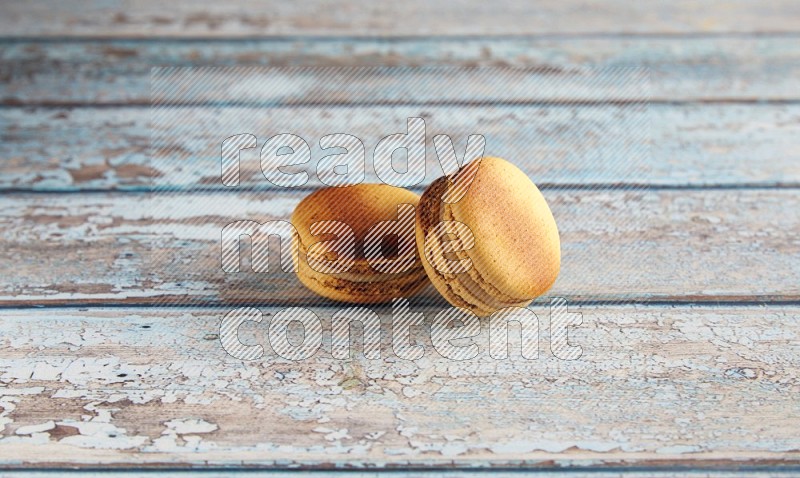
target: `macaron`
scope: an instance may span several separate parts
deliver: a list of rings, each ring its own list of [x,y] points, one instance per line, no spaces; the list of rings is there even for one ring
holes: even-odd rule
[[[499,158],[485,157],[465,165],[455,175],[438,178],[423,193],[417,209],[416,224],[417,244],[424,268],[434,286],[451,305],[468,309],[482,318],[506,307],[524,307],[551,287],[557,278],[560,268],[560,239],[555,219],[543,195],[526,174],[509,162]]]
[[[317,294],[336,301],[367,304],[387,302],[394,298],[409,297],[429,283],[417,251],[415,236],[415,210],[420,197],[411,191],[383,184],[359,184],[345,187],[330,187],[317,190],[299,203],[291,216],[291,222],[298,232],[294,241],[297,275],[301,283]]]

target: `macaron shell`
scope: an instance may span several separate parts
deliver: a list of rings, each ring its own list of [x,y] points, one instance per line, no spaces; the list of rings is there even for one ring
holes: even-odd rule
[[[448,206],[440,200],[448,187],[447,178],[438,178],[424,193],[419,204],[416,225],[417,244],[421,256],[425,256],[422,262],[431,282],[440,294],[453,306],[465,308],[482,317],[487,316],[499,309],[511,306],[524,307],[530,303],[530,299],[523,300],[507,297],[482,278],[478,270],[474,266],[465,272],[455,273],[443,272],[432,267],[433,258],[442,253],[442,242],[438,236],[432,236],[430,243],[426,240],[435,225],[440,221],[453,221]],[[457,260],[470,259],[471,248],[450,253],[449,260]]]
[[[560,268],[560,241],[556,222],[544,197],[532,181],[514,165],[499,158],[486,157],[482,159],[479,171],[465,196],[458,202],[449,206],[453,218],[467,225],[475,236],[475,245],[469,252],[469,256],[484,282],[492,285],[502,294],[521,302],[535,298],[549,289],[557,278]]]
[[[356,240],[356,259],[364,259],[363,246],[364,240],[370,228],[380,221],[397,219],[398,205],[409,204],[416,207],[420,197],[411,191],[383,184],[359,184],[345,187],[331,187],[319,189],[302,200],[296,208],[291,218],[291,223],[297,228],[304,250],[314,243],[326,240],[326,238],[312,235],[309,227],[317,221],[338,221],[346,223],[353,230]]]

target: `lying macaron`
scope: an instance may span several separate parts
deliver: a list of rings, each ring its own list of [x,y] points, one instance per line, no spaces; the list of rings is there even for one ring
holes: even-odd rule
[[[429,282],[417,252],[415,237],[415,208],[420,200],[418,195],[404,189],[382,184],[360,184],[346,187],[331,187],[318,190],[302,200],[295,210],[290,220],[299,233],[294,244],[298,251],[297,275],[301,283],[314,292],[332,300],[356,303],[379,303],[410,296]]]
[[[513,306],[524,307],[551,287],[557,277],[560,267],[560,240],[555,220],[542,194],[526,174],[507,161],[497,158],[485,157],[467,165],[452,177],[442,177],[433,182],[424,192],[417,208],[416,229],[418,250],[425,258],[423,265],[432,283],[450,304],[470,310],[480,316],[487,316],[500,309]],[[452,204],[444,200],[444,196],[460,190],[464,195]]]

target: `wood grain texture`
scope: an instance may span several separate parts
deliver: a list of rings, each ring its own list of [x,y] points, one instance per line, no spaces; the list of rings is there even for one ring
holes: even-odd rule
[[[7,104],[68,104],[125,103],[150,104],[150,69],[155,66],[193,67],[206,66],[316,66],[414,66],[433,65],[459,67],[508,66],[537,69],[545,79],[558,75],[568,81],[582,68],[647,67],[651,73],[650,99],[657,101],[712,101],[799,100],[795,79],[800,73],[800,51],[796,46],[800,37],[791,35],[768,35],[756,37],[718,36],[599,37],[595,38],[567,37],[423,39],[361,40],[291,38],[287,39],[225,41],[135,41],[113,40],[79,41],[4,41],[0,53],[0,102]],[[487,92],[473,88],[461,98],[481,101]],[[609,92],[594,84],[594,91],[601,96]],[[529,89],[528,99],[536,99],[538,89]],[[373,92],[373,100],[381,100],[381,92]],[[392,89],[382,93],[391,98]]]
[[[707,476],[787,476],[800,470],[800,132],[800,4],[792,1],[680,0],[641,3],[546,0],[532,5],[512,0],[335,4],[322,0],[270,3],[242,0],[224,3],[135,1],[61,2],[11,0],[0,9],[0,271],[0,477],[46,468],[52,477],[68,469],[202,469],[203,477],[261,468],[274,470],[409,469],[535,469],[545,476],[668,476],[667,466]],[[217,180],[219,142],[244,125],[262,141],[287,129],[309,140],[316,161],[319,136],[342,131],[361,136],[370,152],[381,135],[399,131],[406,116],[425,116],[432,133],[451,133],[460,151],[468,133],[486,133],[491,153],[511,158],[543,188],[561,230],[563,269],[555,287],[531,307],[542,321],[538,360],[489,358],[486,320],[476,341],[482,353],[461,363],[443,358],[418,328],[426,356],[414,362],[397,358],[390,343],[391,309],[379,306],[383,328],[382,359],[334,359],[330,352],[330,316],[343,305],[320,300],[272,262],[271,273],[224,275],[218,266],[221,227],[235,219],[284,219],[317,182],[300,191],[273,189],[259,174],[256,150],[243,156],[243,189],[223,191]],[[206,106],[181,109],[168,146],[176,161],[149,161],[152,66],[274,66],[271,79],[295,87],[249,91],[258,108],[220,110],[228,99],[211,90],[195,98]],[[283,360],[268,346],[268,322],[285,306],[307,306],[321,317],[325,330],[322,352],[302,362]],[[444,92],[408,82],[402,70],[386,70],[378,79],[331,82],[330,70],[298,78],[288,67],[453,66]],[[261,307],[265,321],[240,327],[244,342],[265,344],[267,356],[247,363],[226,355],[219,341],[221,317],[238,304]],[[547,297],[565,296],[584,320],[569,336],[584,352],[574,361],[558,360],[551,351]],[[649,88],[621,89],[618,81],[597,81],[588,72],[619,68],[648,67]],[[447,306],[430,287],[411,302],[430,319]],[[475,67],[523,67],[524,77],[473,78]],[[146,194],[150,180],[180,193]],[[428,178],[441,174],[434,155],[429,155]],[[368,155],[367,180],[375,180]],[[652,100],[644,123],[641,109]]]
[[[667,186],[800,185],[800,105],[687,105],[650,105],[646,110],[633,106],[489,106],[477,108],[409,107],[291,107],[264,109],[224,109],[186,108],[177,113],[184,119],[161,133],[173,153],[151,158],[149,149],[152,130],[149,109],[133,107],[58,109],[5,108],[0,111],[0,189],[50,191],[102,190],[144,190],[152,184],[181,190],[224,189],[219,180],[219,150],[222,140],[234,133],[251,132],[259,138],[259,148],[271,135],[287,131],[303,136],[312,148],[312,162],[302,168],[311,173],[310,186],[319,185],[315,166],[322,154],[318,144],[320,136],[343,131],[363,139],[367,155],[367,180],[376,181],[371,154],[382,135],[405,130],[405,116],[421,115],[427,120],[428,139],[441,132],[452,136],[460,158],[467,134],[480,133],[487,137],[487,153],[505,157],[517,163],[536,183],[544,185],[612,185],[622,183]],[[260,173],[258,149],[242,151],[241,186],[264,190],[272,187]],[[433,145],[429,145],[427,174],[430,179],[442,174]]]
[[[768,478],[793,476],[797,473],[795,467],[745,466],[734,465],[727,469],[695,469],[683,467],[672,468],[668,466],[640,468],[636,467],[609,469],[592,468],[587,470],[569,469],[569,476],[576,478],[622,478],[628,476],[635,476],[639,478],[682,478],[689,474],[693,474],[708,478],[734,478],[738,477],[759,478]],[[158,476],[168,478],[194,477],[211,478],[226,478],[235,474],[261,478],[292,478],[298,475],[297,470],[267,470],[219,468],[207,467],[200,470],[183,469],[174,471],[163,469],[159,470]],[[391,469],[391,475],[400,478],[446,478],[454,475],[452,469],[428,469],[422,470],[409,470]],[[503,470],[495,468],[487,470],[467,469],[458,469],[458,477],[463,478],[476,478],[488,476],[495,478],[517,478],[520,474],[520,470]],[[141,471],[131,467],[121,470],[95,470],[82,472],[70,469],[70,476],[85,476],[93,478],[104,478],[130,475],[134,470]],[[1,478],[49,478],[54,475],[52,471],[7,471],[0,471]],[[357,478],[379,478],[387,472],[375,470],[370,471],[349,469],[346,476]],[[537,468],[536,477],[552,478],[564,476],[564,471]]]
[[[763,466],[750,467],[734,466],[730,470],[720,469],[711,469],[693,470],[679,467],[673,470],[666,467],[633,468],[609,470],[600,469],[580,470],[569,470],[569,476],[577,478],[620,478],[628,476],[635,476],[641,478],[683,478],[689,473],[698,474],[704,478],[733,478],[737,477],[762,478],[793,476],[797,472],[790,466],[778,468]],[[209,467],[201,470],[159,470],[159,476],[167,478],[195,477],[212,478],[226,478],[235,474],[261,478],[289,478],[297,476],[298,471],[272,470],[241,470],[226,468],[222,470]],[[393,469],[390,474],[399,478],[446,478],[453,475],[453,471],[449,469],[403,470]],[[517,470],[501,470],[497,469],[487,470],[462,469],[457,471],[460,478],[475,478],[489,476],[493,478],[515,478],[521,473]],[[85,476],[93,478],[104,478],[130,475],[133,471],[125,470],[95,470],[83,472],[71,471],[70,476]],[[0,471],[0,478],[48,478],[54,475],[52,471],[29,471]],[[377,478],[388,473],[381,471],[367,471],[347,470],[347,476],[355,478]],[[558,470],[536,469],[536,477],[552,478],[564,476],[564,471]]]
[[[254,0],[219,3],[184,0],[171,2],[168,10],[157,0],[88,3],[75,0],[57,2],[15,0],[4,3],[0,30],[6,36],[22,37],[39,36],[141,37],[156,36],[248,37],[282,35],[369,36],[443,35],[598,34],[609,33],[796,32],[800,11],[796,3],[789,0],[775,0],[766,5],[750,0],[696,1],[684,0],[658,1],[634,5],[618,0],[598,4],[587,0],[566,2],[555,0],[538,1],[534,6],[524,2],[505,0],[490,3],[462,0],[441,3],[422,0],[364,5],[354,3],[334,4],[320,0],[263,4]]]
[[[20,305],[110,303],[125,304],[228,304],[232,303],[309,304],[319,300],[300,285],[292,273],[283,272],[274,265],[269,273],[224,274],[220,267],[220,232],[227,223],[242,219],[256,220],[287,219],[306,191],[283,191],[229,194],[214,193],[141,195],[103,193],[83,195],[19,194],[5,196],[0,218],[0,263],[14,274],[0,276],[0,305]],[[544,191],[559,226],[562,242],[562,271],[549,296],[564,296],[571,300],[638,301],[800,301],[800,196],[796,190],[741,189],[628,191],[555,189]],[[422,299],[442,303],[429,287]]]
[[[421,328],[415,335],[427,352],[417,361],[399,360],[385,341],[382,359],[332,359],[325,339],[319,353],[298,363],[282,359],[269,350],[259,361],[243,362],[226,355],[219,342],[221,311],[160,309],[91,309],[5,310],[0,324],[2,399],[1,466],[192,466],[357,468],[362,467],[593,467],[678,465],[688,467],[797,466],[800,461],[800,403],[796,399],[800,386],[800,310],[796,307],[583,306],[570,309],[583,315],[583,324],[570,330],[571,342],[583,348],[580,359],[562,362],[549,352],[548,311],[534,307],[541,320],[540,358],[528,361],[513,353],[508,360],[492,360],[487,354],[487,323],[474,339],[482,353],[470,360],[454,361],[440,357]],[[240,328],[241,340],[268,346],[266,323],[277,310],[264,307],[265,322]],[[332,309],[316,308],[326,331]],[[389,312],[380,310],[387,335],[391,324]]]

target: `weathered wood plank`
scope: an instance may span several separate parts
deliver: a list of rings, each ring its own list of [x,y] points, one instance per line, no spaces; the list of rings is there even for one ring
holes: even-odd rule
[[[599,5],[587,0],[563,1],[553,0],[539,1],[534,5],[508,0],[490,3],[462,0],[443,3],[421,0],[365,5],[355,3],[335,5],[321,0],[311,0],[270,4],[268,10],[255,0],[220,3],[185,0],[172,1],[168,10],[157,0],[129,2],[80,2],[75,0],[52,3],[44,1],[18,0],[4,3],[0,26],[3,35],[16,37],[47,36],[131,37],[164,36],[243,37],[285,35],[369,36],[444,35],[599,34],[605,33],[796,32],[800,11],[792,0],[771,1],[768,6],[749,0],[699,1],[677,0],[632,6],[627,2],[616,0]]]
[[[590,468],[586,470],[570,469],[568,473],[569,478],[622,478],[630,476],[641,478],[673,478],[687,475],[705,478],[768,478],[794,476],[797,470],[792,467],[746,466],[733,465],[732,470],[701,468],[702,469],[687,468],[672,469],[668,467],[655,468],[626,467],[607,469]],[[181,469],[177,471],[166,469],[158,470],[158,476],[164,478],[228,478],[232,476],[242,476],[260,478],[292,478],[298,475],[298,471],[239,469],[227,467],[223,470],[209,468],[198,470]],[[362,478],[380,478],[390,473],[392,477],[405,478],[448,478],[454,476],[453,470],[438,470],[426,469],[404,470],[397,469],[368,471],[349,469],[345,472],[347,477]],[[464,472],[466,476],[477,478],[515,478],[519,476],[520,470],[471,469]],[[64,471],[60,470],[43,471],[21,470],[0,471],[0,478],[50,478]],[[122,470],[84,471],[69,470],[70,476],[109,478],[134,475],[136,471],[127,468]],[[536,468],[536,477],[553,478],[565,477],[565,471]],[[313,475],[323,478],[341,477],[344,472],[315,469]]]
[[[731,470],[679,468],[671,471],[666,467],[660,469],[631,467],[626,469],[602,470],[604,469],[570,470],[568,476],[576,478],[623,478],[629,476],[635,476],[639,478],[682,478],[689,474],[700,474],[705,478],[769,478],[791,476],[797,472],[791,467],[775,468],[766,466],[752,467],[744,467],[734,466]],[[261,478],[291,478],[298,475],[298,471],[272,470],[241,470],[233,468],[227,468],[223,470],[213,469],[172,471],[163,469],[158,471],[158,476],[168,478],[196,477],[205,478],[228,478],[232,476],[243,476]],[[425,470],[380,470],[366,471],[348,470],[342,473],[354,478],[379,478],[389,473],[393,476],[404,478],[446,478],[453,475],[453,470],[423,469]],[[515,478],[520,475],[520,470],[472,470],[462,469],[457,471],[460,478],[476,478],[490,476],[494,478]],[[69,476],[84,476],[94,478],[105,478],[131,475],[134,470],[127,468],[123,470],[82,471],[70,470]],[[49,478],[54,475],[52,471],[14,470],[0,473],[2,478]],[[565,476],[563,470],[536,469],[536,477],[553,478]],[[336,472],[325,470],[331,474]]]
[[[376,143],[383,135],[405,130],[405,115],[426,117],[429,138],[438,133],[450,133],[461,156],[467,134],[480,133],[487,137],[487,153],[513,159],[536,183],[548,185],[613,184],[624,183],[669,186],[800,185],[800,105],[689,105],[650,105],[647,111],[629,106],[574,107],[570,106],[503,106],[472,108],[412,107],[307,108],[293,107],[266,109],[184,109],[178,113],[184,121],[161,133],[165,142],[184,155],[180,158],[152,160],[148,152],[152,130],[148,108],[117,108],[37,109],[9,108],[0,110],[0,189],[55,191],[94,189],[142,190],[154,184],[175,189],[224,189],[219,180],[219,147],[228,135],[250,131],[258,137],[260,147],[271,135],[289,131],[305,138],[312,148],[312,161],[303,168],[312,173],[310,185],[318,185],[315,166],[322,154],[317,141],[325,134],[345,131],[362,139],[366,148],[368,180],[376,180],[371,157]],[[259,170],[258,149],[242,151],[241,186],[258,189],[271,188]],[[428,145],[428,178],[442,174],[432,145]]]
[[[206,304],[254,303],[309,304],[319,300],[298,284],[295,277],[273,265],[270,273],[223,274],[219,264],[219,240],[222,227],[236,220],[288,219],[294,207],[308,191],[287,190],[257,193],[227,194],[214,193],[139,195],[102,193],[86,195],[18,194],[6,195],[0,215],[0,262],[5,270],[14,272],[0,276],[0,305],[79,304],[83,303]],[[800,300],[800,196],[796,189],[772,190],[751,189],[626,191],[614,190],[557,189],[544,191],[560,229],[562,240],[562,271],[549,296],[563,296],[572,300],[639,301],[737,301]],[[423,297],[441,303],[430,287]]]
[[[381,308],[384,337],[382,359],[333,359],[325,332],[321,350],[308,359],[293,362],[276,356],[269,347],[268,322],[278,309],[263,309],[265,322],[240,327],[241,341],[265,345],[266,356],[246,363],[226,355],[219,342],[221,311],[161,309],[5,310],[0,325],[3,432],[0,439],[0,465],[14,467],[111,465],[311,467],[545,467],[684,466],[688,467],[797,466],[800,461],[800,401],[800,309],[796,307],[581,306],[570,309],[582,314],[583,324],[570,330],[572,344],[582,346],[582,356],[572,361],[559,360],[550,353],[548,311],[533,307],[540,319],[540,357],[526,361],[514,351],[508,360],[493,360],[488,354],[488,323],[474,339],[480,354],[463,362],[446,359],[432,347],[424,327],[414,333],[425,352],[421,359],[409,362],[396,356],[390,346],[391,313]],[[332,309],[316,308],[327,332]],[[435,309],[420,309],[430,321]]]
[[[578,68],[647,67],[651,73],[650,99],[661,101],[726,100],[795,100],[799,98],[795,80],[800,74],[800,52],[797,36],[768,35],[753,37],[728,36],[692,37],[609,37],[587,38],[564,37],[361,40],[282,39],[231,41],[123,41],[119,40],[75,41],[5,41],[0,49],[0,101],[6,104],[101,103],[150,103],[150,71],[153,66],[195,67],[204,66],[415,66],[432,65],[460,67],[489,66],[509,66],[537,69],[544,80],[558,74],[570,81]],[[463,96],[480,102],[486,95],[486,91],[474,87]],[[602,85],[592,85],[599,97],[610,95]],[[537,98],[538,89],[532,88],[526,91],[529,100]]]

